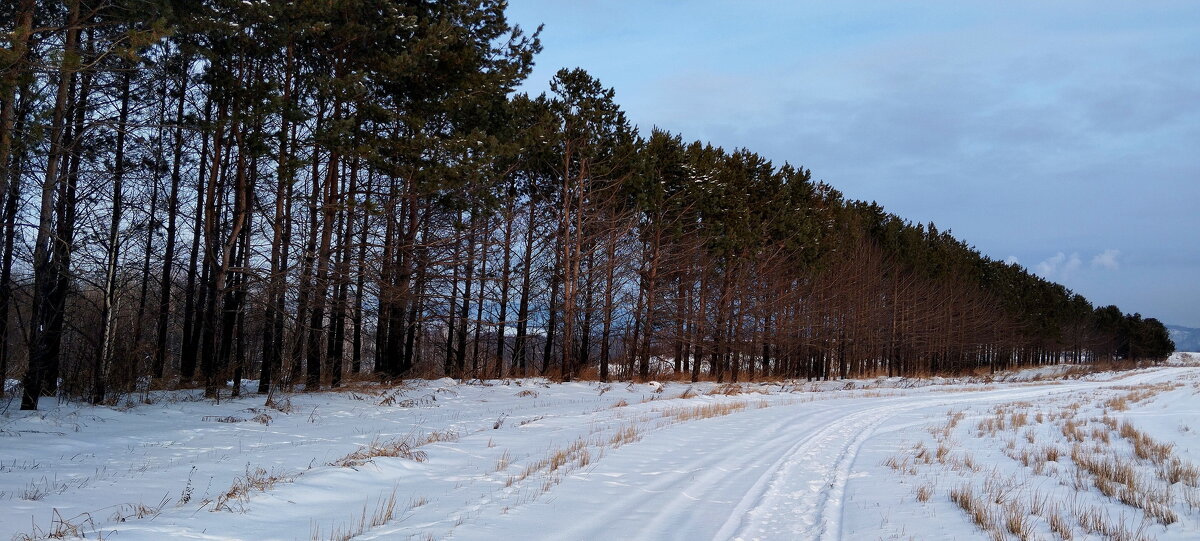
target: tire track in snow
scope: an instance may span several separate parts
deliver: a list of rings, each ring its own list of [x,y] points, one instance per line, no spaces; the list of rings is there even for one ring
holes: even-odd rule
[[[1077,381],[1032,388],[1028,387],[892,399],[846,415],[827,424],[802,440],[763,474],[738,504],[713,539],[763,540],[768,539],[840,539],[845,488],[858,452],[884,422],[896,416],[919,409],[967,404],[975,405],[1006,402],[1121,386],[1141,385],[1174,379],[1189,369],[1167,368],[1140,373],[1110,381]]]
[[[1111,381],[1072,381],[1033,385],[1000,385],[997,389],[952,391],[918,390],[912,394],[871,398],[852,397],[774,406],[647,431],[643,440],[610,451],[586,470],[573,473],[535,502],[505,510],[499,517],[473,505],[468,511],[471,519],[453,528],[450,537],[456,540],[511,538],[539,531],[555,539],[738,539],[746,541],[760,539],[839,540],[842,536],[844,498],[861,448],[895,417],[926,409],[937,412],[959,405],[984,406],[1022,400],[1031,400],[1171,379],[1172,371],[1160,370]]]
[[[643,440],[610,452],[586,473],[576,473],[542,498],[547,501],[514,511],[501,520],[462,525],[454,530],[453,539],[503,539],[509,532],[554,531],[554,539],[619,539],[688,540],[700,538],[719,528],[733,506],[757,479],[768,476],[780,460],[801,444],[796,441],[797,432],[808,432],[821,425],[819,420],[841,412],[843,405],[807,403],[802,416],[781,415],[777,408],[756,409],[721,417],[688,422],[649,432]],[[559,510],[570,514],[565,520]]]
[[[745,495],[713,539],[812,539],[836,537],[840,530],[842,500],[853,463],[861,447],[884,421],[901,413],[929,405],[923,402],[899,407],[891,405],[872,407],[846,415],[827,424],[805,439],[780,460],[780,466],[759,480],[756,486],[765,484],[759,492],[751,491]]]

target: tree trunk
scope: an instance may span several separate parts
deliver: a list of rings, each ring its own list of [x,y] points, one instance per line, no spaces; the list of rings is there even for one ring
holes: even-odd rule
[[[526,344],[528,327],[529,307],[531,296],[531,286],[535,230],[536,206],[532,198],[528,201],[529,211],[526,226],[524,248],[522,256],[522,275],[515,335],[513,345],[513,363],[521,376],[527,376],[527,348]]]
[[[163,259],[163,266],[160,289],[156,347],[152,368],[152,375],[156,380],[164,377],[167,352],[169,315],[171,306],[171,294],[173,278],[180,184],[181,180],[181,169],[183,158],[183,136],[184,108],[186,100],[187,86],[186,66],[190,65],[190,60],[184,59],[185,71],[179,82],[179,97],[176,104],[171,177],[171,184],[167,204],[168,219]]]
[[[199,271],[202,232],[207,227],[204,223],[204,215],[206,187],[206,162],[209,150],[209,135],[207,129],[202,135],[201,148],[196,189],[196,201],[191,250],[189,258],[188,273],[186,288],[183,327],[183,336],[180,365],[180,374],[183,381],[189,382],[194,379],[197,362],[198,347],[202,318],[197,317],[199,307],[204,305],[204,286],[197,293],[197,285],[205,282]],[[205,103],[205,123],[206,129],[211,119],[212,105],[211,100]],[[207,269],[207,261],[203,265]]]
[[[12,164],[5,173],[9,178],[4,199],[3,217],[4,241],[2,260],[0,264],[0,381],[7,381],[9,355],[11,340],[9,329],[10,311],[12,295],[12,273],[14,250],[16,235],[16,219],[20,195],[20,182],[25,156],[24,150],[11,153]],[[23,93],[22,103],[19,108],[18,121],[14,124],[16,132],[22,133],[28,113],[28,102]],[[0,388],[0,396],[4,396],[4,391]]]
[[[604,299],[602,315],[602,326],[599,359],[599,377],[602,382],[609,382],[609,371],[611,332],[614,311],[615,289],[617,234],[615,224],[610,229],[606,244]]]
[[[471,211],[470,229],[467,238],[467,244],[466,266],[464,270],[464,290],[462,296],[462,302],[460,314],[460,329],[457,334],[457,343],[455,353],[455,377],[462,378],[466,376],[465,363],[468,329],[475,270],[476,235],[478,228],[478,219],[479,211],[474,207]]]
[[[102,294],[100,322],[102,326],[100,342],[101,347],[93,366],[93,375],[91,399],[93,405],[103,403],[106,388],[108,368],[111,362],[113,346],[114,309],[116,289],[115,280],[118,260],[121,252],[120,229],[124,204],[123,199],[123,190],[125,166],[125,143],[130,100],[130,76],[128,72],[122,75],[119,119],[116,128],[116,144],[114,160],[114,172],[112,184],[112,208],[110,224],[107,237],[105,268],[105,277]]]
[[[59,186],[59,167],[64,156],[63,137],[65,130],[69,91],[73,85],[79,32],[79,0],[70,0],[64,49],[50,131],[50,145],[45,174],[42,184],[38,229],[35,242],[33,263],[35,300],[31,318],[33,322],[28,368],[23,380],[22,410],[36,410],[47,376],[57,372],[58,359],[55,354],[60,336],[50,334],[50,323],[54,316],[50,300],[59,280],[56,266],[52,256],[54,209],[54,193]]]
[[[325,298],[329,285],[329,273],[331,254],[331,245],[336,209],[340,201],[338,192],[340,151],[335,147],[331,151],[326,170],[327,176],[324,187],[325,195],[322,202],[322,218],[320,244],[316,262],[315,285],[308,330],[309,334],[306,363],[307,365],[306,390],[315,390],[320,386],[322,373],[321,352],[321,341],[325,316]],[[334,106],[333,119],[339,119],[342,111],[342,104],[339,100]]]
[[[502,253],[500,275],[500,290],[499,311],[496,326],[496,335],[495,363],[494,377],[499,379],[504,377],[504,355],[506,343],[509,290],[511,274],[510,263],[512,248],[511,244],[515,217],[515,205],[516,193],[515,186],[510,184],[506,200],[504,214],[505,225],[501,249]]]
[[[340,211],[338,239],[341,244],[336,265],[334,287],[336,292],[334,304],[330,316],[330,330],[327,354],[331,362],[331,386],[337,387],[341,384],[345,338],[346,315],[348,306],[349,265],[354,214],[359,211],[357,204],[353,201]],[[360,160],[354,159],[351,163],[346,193],[352,198],[357,198],[359,166]]]

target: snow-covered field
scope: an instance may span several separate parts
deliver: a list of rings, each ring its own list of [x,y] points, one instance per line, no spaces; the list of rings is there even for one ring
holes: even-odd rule
[[[81,536],[118,540],[205,539],[1086,539],[1200,539],[1200,371],[1179,354],[1172,366],[1063,379],[1046,378],[1053,369],[985,380],[875,380],[728,385],[549,383],[539,380],[464,383],[447,380],[410,382],[390,389],[361,384],[342,391],[277,397],[270,408],[255,395],[215,403],[189,391],[137,396],[119,408],[47,404],[42,412],[19,412],[11,402],[0,416],[0,539]]]

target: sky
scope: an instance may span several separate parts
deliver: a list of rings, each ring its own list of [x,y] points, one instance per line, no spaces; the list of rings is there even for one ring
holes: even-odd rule
[[[544,23],[543,50],[522,90],[541,94],[558,68],[582,67],[616,91],[616,100],[644,134],[654,126],[729,149],[745,147],[776,162],[803,166],[850,198],[877,202],[908,221],[936,224],[994,259],[1013,261],[1088,298],[1094,305],[1113,305],[1173,324],[1200,328],[1200,98],[1200,2],[1030,1],[996,2],[928,1],[817,2],[776,0],[510,0],[509,21],[531,30]]]

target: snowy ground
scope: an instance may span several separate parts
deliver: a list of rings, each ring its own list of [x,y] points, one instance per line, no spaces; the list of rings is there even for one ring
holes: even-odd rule
[[[364,385],[343,392],[284,396],[269,408],[256,396],[214,403],[188,391],[137,397],[120,407],[52,406],[40,412],[18,412],[12,403],[0,415],[0,539],[78,536],[119,540],[202,539],[1108,539],[1200,539],[1200,423],[1200,369],[1178,355],[1173,366],[1064,379],[1047,378],[1053,370],[1009,376],[1002,381],[886,380],[816,383],[653,385],[552,384],[537,380],[468,384],[447,380],[416,382],[386,389]]]

